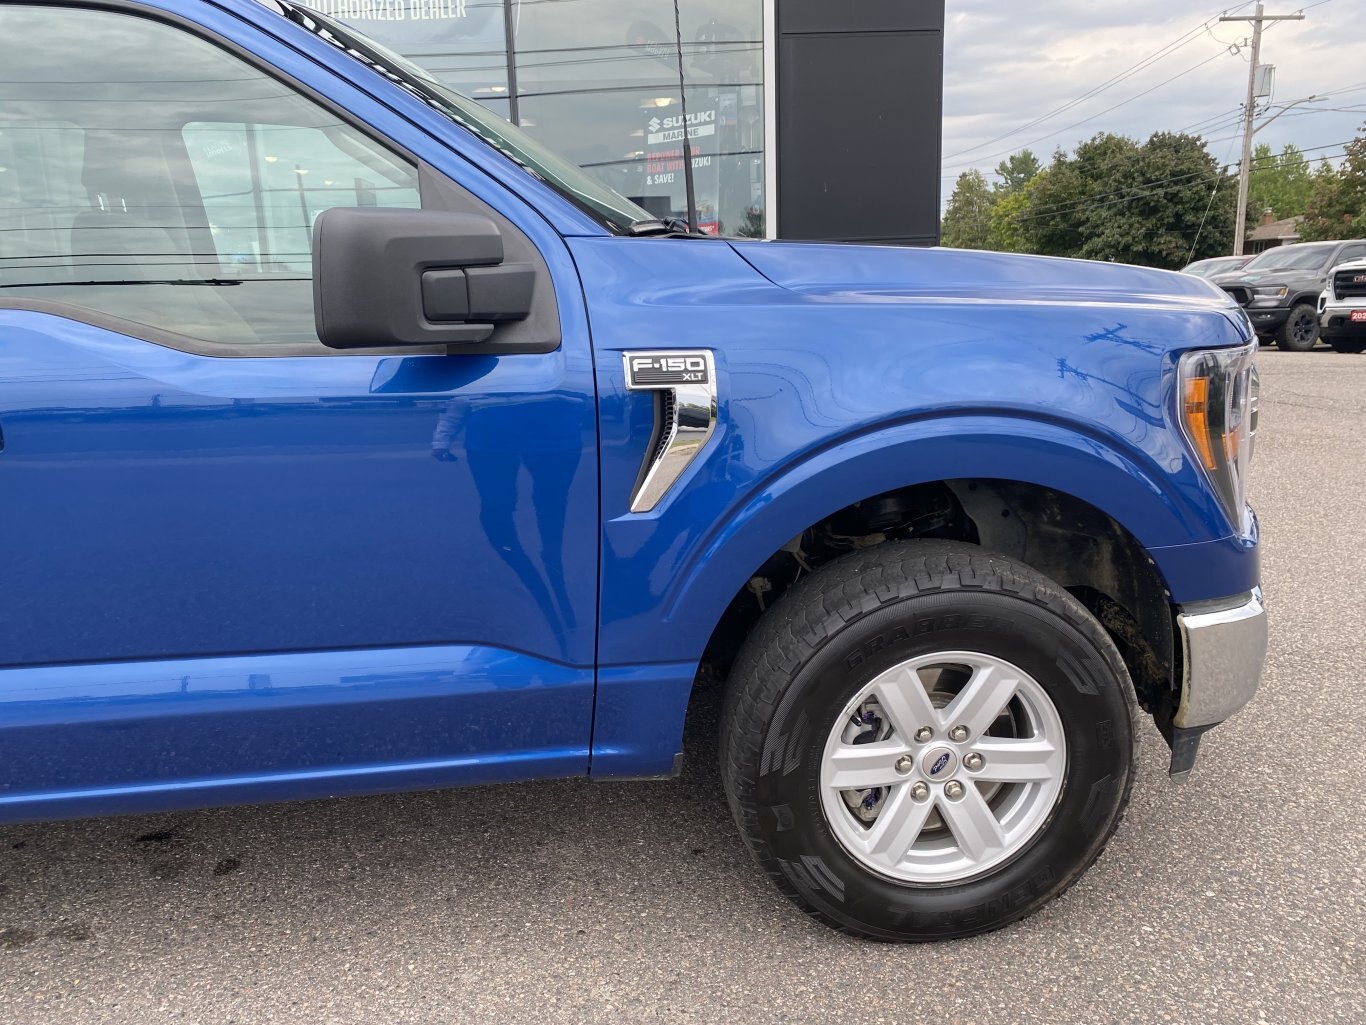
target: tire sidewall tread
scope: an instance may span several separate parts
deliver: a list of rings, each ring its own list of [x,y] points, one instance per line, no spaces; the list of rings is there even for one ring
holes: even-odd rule
[[[1100,854],[1120,820],[1131,789],[1138,740],[1132,689],[1121,657],[1105,631],[1083,606],[1057,585],[1013,559],[958,542],[914,541],[886,544],[838,559],[795,584],[760,620],[743,647],[730,676],[722,719],[721,770],[733,814],[750,850],[780,889],[827,923],[852,934],[883,940],[928,940],[970,935],[1005,925],[1036,910],[1070,886]],[[955,610],[947,615],[983,616],[992,611],[1014,624],[1015,634],[986,633],[977,639],[997,638],[987,650],[1000,658],[1008,648],[1055,698],[1068,738],[1069,776],[1047,823],[1012,860],[974,880],[941,886],[915,886],[879,876],[852,860],[825,823],[818,783],[820,752],[843,704],[887,664],[895,664],[932,637],[932,650],[946,650],[980,626],[936,626],[918,634],[901,627],[902,639],[879,645],[877,631],[928,609]],[[1037,676],[1050,645],[1060,639],[1103,686],[1075,700]],[[1086,713],[1095,727],[1107,715],[1112,746],[1095,759],[1088,747]],[[875,645],[853,668],[838,665],[858,645]],[[1074,753],[1097,763],[1084,785],[1073,761]]]

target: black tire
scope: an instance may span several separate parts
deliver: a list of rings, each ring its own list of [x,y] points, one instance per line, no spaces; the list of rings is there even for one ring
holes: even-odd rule
[[[1329,344],[1335,352],[1345,354],[1360,354],[1366,351],[1366,340],[1346,339],[1330,339]]]
[[[1276,336],[1277,347],[1285,351],[1304,352],[1312,350],[1318,340],[1319,325],[1316,309],[1312,304],[1302,303],[1293,306],[1286,321],[1277,329]]]
[[[1132,786],[1137,740],[1131,683],[1119,653],[1101,625],[1070,595],[1042,575],[1013,560],[964,543],[913,541],[888,544],[839,559],[794,585],[762,619],[744,644],[729,681],[721,729],[721,772],[733,815],[752,853],[779,888],[808,912],[843,932],[885,941],[929,941],[984,933],[1029,915],[1070,887],[1098,857],[1122,818]],[[826,738],[848,701],[878,673],[918,654],[954,650],[986,652],[1032,673],[1059,711],[1067,744],[1067,764],[1061,791],[1045,825],[1013,859],[966,882],[919,886],[883,876],[853,859],[829,827],[819,796],[819,774]]]

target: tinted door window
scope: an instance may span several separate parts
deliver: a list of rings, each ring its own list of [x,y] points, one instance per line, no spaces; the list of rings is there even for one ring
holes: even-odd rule
[[[311,273],[312,224],[319,212],[334,206],[420,206],[418,191],[410,171],[385,164],[383,173],[335,145],[325,129],[273,124],[217,123],[195,122],[185,126],[182,134],[213,238],[215,254],[221,266],[292,275]]]
[[[236,350],[304,345],[326,353],[314,335],[311,287],[311,227],[319,212],[333,206],[420,206],[416,169],[296,90],[207,41],[160,22],[106,11],[9,6],[0,8],[0,38],[25,40],[24,47],[7,47],[0,93],[0,299],[50,300]]]
[[[1357,244],[1344,247],[1335,262],[1340,263],[1366,258],[1366,244]]]

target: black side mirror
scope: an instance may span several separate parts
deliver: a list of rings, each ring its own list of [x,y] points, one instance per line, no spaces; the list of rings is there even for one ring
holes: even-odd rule
[[[320,213],[313,226],[313,268],[315,321],[320,341],[336,349],[477,345],[490,339],[499,323],[526,319],[531,314],[537,272],[531,263],[504,263],[504,244],[496,223],[477,214],[375,207],[336,207]]]

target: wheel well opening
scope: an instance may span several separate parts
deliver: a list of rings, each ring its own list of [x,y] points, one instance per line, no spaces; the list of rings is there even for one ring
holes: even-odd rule
[[[733,597],[712,634],[703,657],[688,714],[690,724],[696,708],[715,709],[734,658],[754,625],[796,582],[827,563],[851,552],[897,540],[934,538],[967,542],[1018,559],[1062,585],[1104,625],[1126,662],[1140,704],[1160,719],[1174,710],[1174,636],[1169,594],[1157,568],[1139,542],[1111,516],[1073,496],[1029,483],[995,479],[958,479],[913,485],[856,502],[811,525],[768,558]]]

